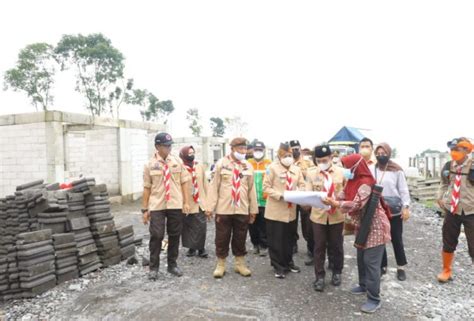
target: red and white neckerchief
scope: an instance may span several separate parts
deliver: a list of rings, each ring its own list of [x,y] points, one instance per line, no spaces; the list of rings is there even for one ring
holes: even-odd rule
[[[334,195],[335,190],[335,186],[331,175],[325,171],[321,170],[320,172],[323,176],[324,178],[323,187],[323,191],[327,193],[327,197],[333,197]],[[334,214],[336,209],[333,207],[332,207],[327,211],[331,214]]]
[[[457,167],[455,179],[452,192],[451,203],[451,213],[455,215],[459,204],[460,196],[461,180],[462,174],[461,176],[462,169],[462,165]]]
[[[162,163],[163,167],[164,178],[163,180],[165,191],[165,198],[166,202],[167,202],[171,200],[171,191],[170,187],[171,175],[169,167],[165,160],[158,160]]]
[[[195,203],[199,203],[199,189],[197,180],[196,169],[196,161],[195,163],[194,161],[192,166],[185,165],[186,168],[191,175],[192,176],[193,192],[193,198]]]
[[[234,164],[233,172],[232,177],[232,201],[234,206],[239,207],[240,207],[240,199],[241,183],[241,179],[240,175],[241,175],[239,167],[241,163],[240,161],[234,161],[229,158]]]
[[[287,171],[286,174],[286,191],[292,191],[293,189],[293,182],[292,178],[290,174],[290,171]],[[292,207],[292,203],[288,203],[288,208],[290,208]]]

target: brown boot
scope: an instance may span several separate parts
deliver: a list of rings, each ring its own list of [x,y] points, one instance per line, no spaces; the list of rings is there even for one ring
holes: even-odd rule
[[[224,276],[226,267],[226,259],[224,259],[218,258],[217,265],[213,273],[214,278],[221,278]]]
[[[245,257],[243,256],[239,256],[241,257],[235,257],[235,266],[234,268],[236,273],[238,273],[241,275],[246,277],[251,275],[251,271],[248,268],[246,264]]]
[[[443,263],[443,271],[437,277],[438,281],[442,283],[445,283],[451,280],[452,280],[452,265],[454,257],[454,253],[448,253],[443,251],[442,253]]]

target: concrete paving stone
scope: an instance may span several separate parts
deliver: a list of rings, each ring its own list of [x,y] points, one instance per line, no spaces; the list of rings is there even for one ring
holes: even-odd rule
[[[17,244],[25,244],[43,241],[46,240],[51,239],[52,235],[52,233],[50,229],[44,229],[46,230],[42,230],[18,234],[17,238],[18,238]]]
[[[69,219],[68,225],[69,223],[69,228],[74,231],[84,229],[90,227],[90,223],[88,218],[77,218],[73,219]]]
[[[42,255],[46,255],[52,253],[54,253],[54,249],[51,243],[50,245],[45,245],[33,248],[26,250],[18,250],[17,253],[18,260],[23,260]]]
[[[25,250],[27,250],[39,247],[46,245],[52,245],[54,241],[50,240],[44,240],[46,241],[42,241],[33,243],[23,244],[19,244],[16,246],[18,251]]]
[[[47,288],[49,289],[55,286],[56,280],[56,276],[53,272],[53,274],[49,274],[37,279],[27,282],[20,282],[20,285],[22,289],[27,289],[31,290],[35,289],[39,289],[41,285],[48,285],[52,286]],[[54,281],[54,283],[50,282]],[[38,294],[40,293],[35,293]]]
[[[58,233],[52,235],[53,242],[55,246],[61,245],[63,244],[67,244],[75,242],[75,237],[74,233]]]
[[[100,262],[96,262],[98,263],[91,264],[80,269],[80,275],[83,276],[87,274],[95,271],[102,267],[102,264]]]
[[[51,254],[50,255],[37,257],[35,258],[23,261],[19,261],[18,263],[18,267],[21,269],[22,268],[26,268],[32,265],[41,263],[46,261],[50,261],[53,260],[54,262],[55,256]]]
[[[97,247],[95,243],[82,247],[78,248],[78,253],[76,254],[80,257],[82,257],[90,253],[97,252]]]
[[[16,187],[16,191],[20,191],[33,188],[34,187],[42,186],[44,182],[44,180],[36,180],[34,181],[20,185]]]

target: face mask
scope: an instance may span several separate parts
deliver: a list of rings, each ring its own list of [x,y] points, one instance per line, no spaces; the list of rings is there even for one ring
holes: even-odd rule
[[[367,148],[365,147],[360,149],[360,153],[363,157],[367,157],[371,155],[371,151],[370,148]]]
[[[354,173],[357,168],[363,159],[361,159],[350,169],[347,168],[343,168],[343,172],[344,178],[348,179],[346,180],[350,180],[354,179],[355,174]],[[351,170],[353,169],[354,171]]]
[[[457,162],[463,160],[466,154],[465,153],[460,151],[452,150],[450,154],[451,154],[451,158],[455,161]]]
[[[322,164],[318,164],[318,166],[321,170],[326,171],[330,168],[332,164],[330,163],[320,163]]]
[[[309,161],[311,161],[311,156],[306,155],[305,157],[304,155],[304,160]]]
[[[284,166],[289,167],[294,163],[294,159],[291,157],[286,157],[282,159],[281,158],[281,162]]]
[[[389,157],[387,156],[376,156],[377,161],[380,165],[384,166],[388,163],[389,159]]]
[[[295,150],[291,153],[293,154],[293,158],[298,159],[300,157],[301,153],[299,150]]]
[[[337,157],[334,157],[333,159],[333,163],[337,163],[341,160]]]
[[[195,155],[188,155],[187,158],[188,161],[193,162],[195,159]]]
[[[246,154],[238,153],[240,152],[235,151],[234,154],[234,156],[237,160],[242,161],[246,159]]]
[[[263,158],[264,157],[264,153],[261,151],[256,151],[255,153],[254,151],[254,155],[253,153],[255,159],[259,160]]]
[[[343,171],[344,178],[348,180],[352,180],[354,178],[354,174],[350,169],[344,168]]]
[[[245,159],[247,160],[253,158],[253,154],[245,154]]]

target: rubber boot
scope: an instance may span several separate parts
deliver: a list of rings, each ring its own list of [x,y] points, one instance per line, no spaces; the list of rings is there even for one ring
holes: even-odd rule
[[[448,253],[443,251],[442,253],[443,263],[443,270],[437,277],[438,281],[442,283],[445,283],[451,280],[452,280],[452,265],[454,258],[454,253]]]

